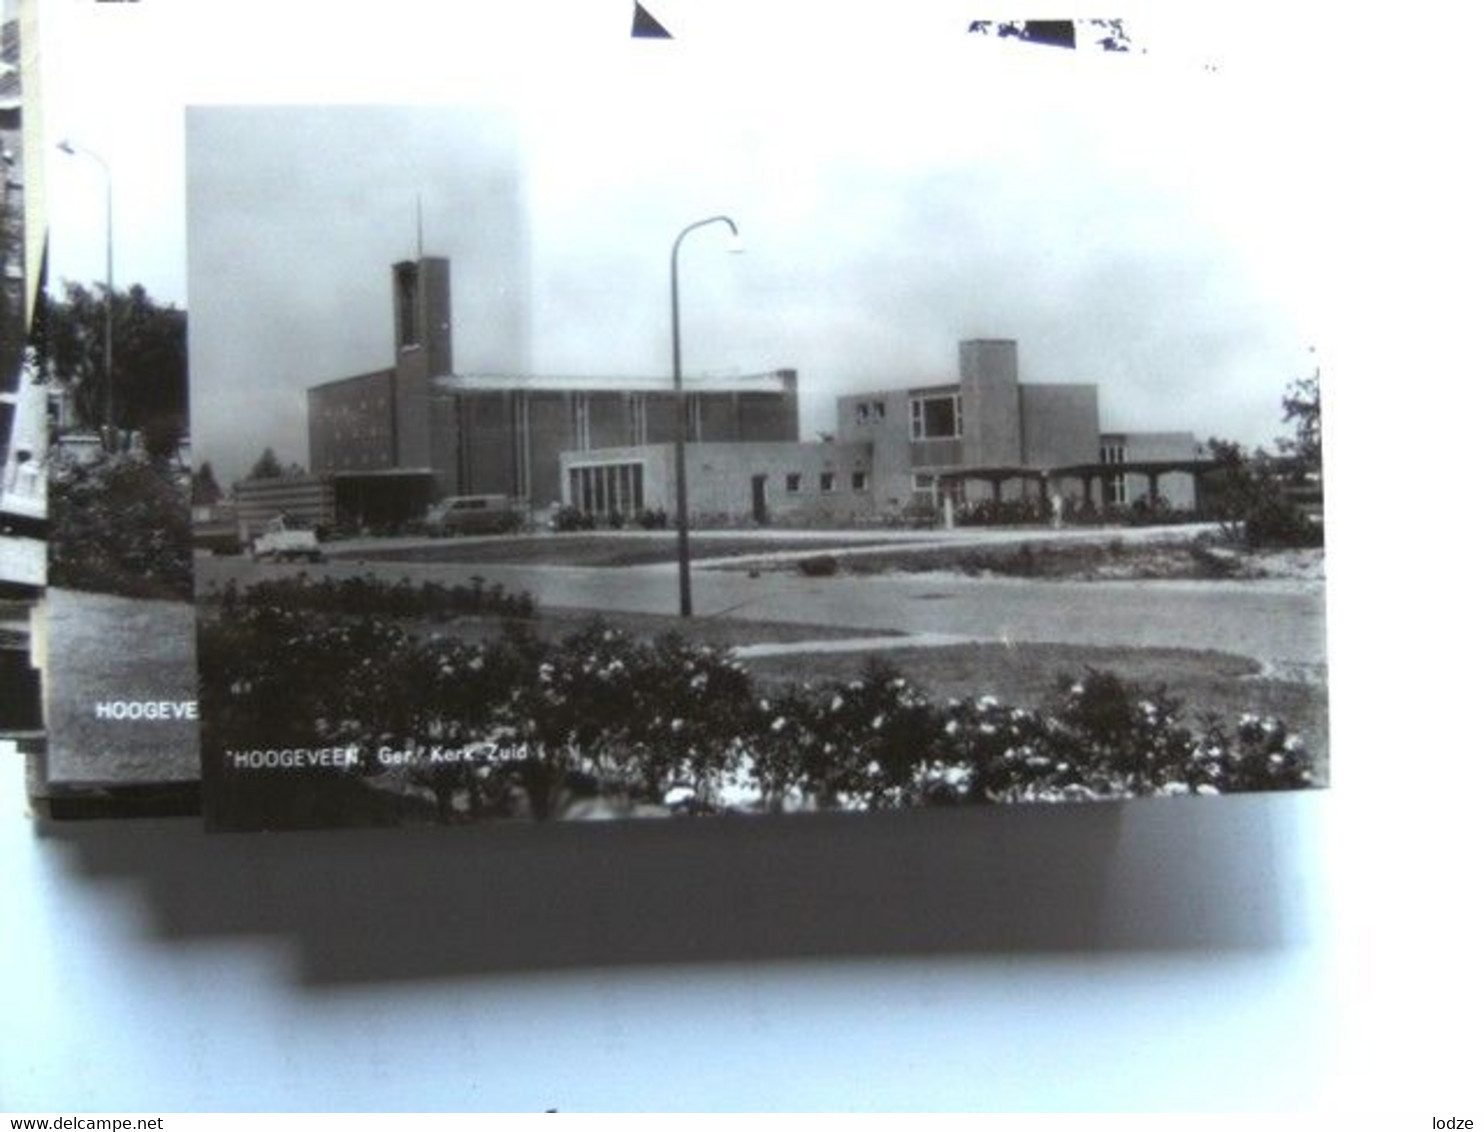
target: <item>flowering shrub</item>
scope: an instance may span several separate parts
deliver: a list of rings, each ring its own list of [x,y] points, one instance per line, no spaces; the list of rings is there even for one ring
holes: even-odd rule
[[[52,519],[48,547],[48,574],[51,584],[68,588],[136,597],[188,600],[191,595],[191,540],[187,488],[167,470],[129,455],[112,455],[93,462],[59,463],[52,469],[49,489]]]
[[[816,700],[808,717],[816,729],[804,763],[801,787],[822,807],[892,808],[917,802],[920,770],[940,755],[943,742],[937,707],[890,666],[874,659],[868,661],[859,680],[829,686]]]
[[[269,746],[316,741],[332,730],[327,721],[367,688],[365,678],[411,648],[412,637],[393,623],[372,618],[329,620],[295,609],[245,602],[202,625],[198,643],[203,727],[220,727],[232,746]]]
[[[751,682],[742,668],[729,656],[671,635],[649,644],[597,622],[540,653],[534,680],[512,698],[511,732],[551,767],[551,781],[558,783],[577,771],[594,781],[605,795],[656,805],[675,793],[683,794],[691,805],[711,808],[738,751],[737,740],[746,733],[751,705]]]
[[[367,752],[355,771],[377,789],[431,793],[441,821],[488,814],[556,817],[597,798],[615,812],[709,812],[728,810],[867,809],[1281,789],[1312,784],[1311,756],[1280,720],[1244,716],[1231,730],[1212,722],[1200,735],[1181,723],[1179,703],[1092,669],[1038,711],[1002,705],[991,696],[937,702],[886,663],[869,660],[858,679],[820,685],[794,684],[760,695],[746,671],[727,653],[669,635],[647,642],[597,622],[555,643],[541,640],[519,622],[507,622],[504,635],[478,643],[415,633],[379,616],[350,617],[272,603],[254,587],[202,623],[201,642],[202,700],[208,749],[340,745]]]
[[[1312,756],[1301,736],[1291,732],[1283,722],[1273,717],[1244,714],[1231,737],[1218,722],[1208,732],[1196,759],[1205,777],[1199,784],[1218,791],[1263,791],[1301,788],[1313,784]]]

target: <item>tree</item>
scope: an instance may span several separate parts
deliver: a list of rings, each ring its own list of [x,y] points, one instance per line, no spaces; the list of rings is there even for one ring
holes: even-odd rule
[[[1204,481],[1209,508],[1251,547],[1323,545],[1323,527],[1307,518],[1302,505],[1320,499],[1323,491],[1308,480],[1320,474],[1322,463],[1319,376],[1318,369],[1311,376],[1291,381],[1282,400],[1285,423],[1294,422],[1294,436],[1276,438],[1275,446],[1287,459],[1279,460],[1260,447],[1249,453],[1234,442],[1213,438],[1206,444],[1218,469]]]
[[[182,415],[162,414],[151,417],[142,424],[141,433],[144,452],[151,463],[163,469],[168,468],[175,459],[186,434],[186,421]]]
[[[1322,475],[1322,449],[1320,371],[1316,368],[1312,375],[1294,380],[1289,385],[1282,402],[1285,423],[1294,422],[1294,434],[1293,438],[1280,438],[1277,443],[1280,450],[1294,458],[1300,474]]]
[[[192,506],[213,506],[221,500],[223,494],[217,482],[210,462],[206,461],[192,474],[191,495]]]
[[[285,473],[283,467],[271,447],[267,447],[254,464],[248,474],[247,479],[254,480],[282,478]]]
[[[138,430],[161,438],[185,436],[187,425],[187,313],[169,304],[161,305],[150,297],[143,286],[137,284],[113,293],[113,355],[112,378],[113,425],[124,430]],[[43,372],[69,392],[76,414],[86,427],[101,431],[106,424],[108,393],[105,366],[106,313],[109,296],[106,287],[67,283],[61,300],[39,294],[37,316],[42,332],[38,337],[38,353]]]

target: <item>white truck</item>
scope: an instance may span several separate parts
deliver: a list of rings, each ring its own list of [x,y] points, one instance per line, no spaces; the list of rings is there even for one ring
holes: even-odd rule
[[[323,562],[324,556],[317,535],[312,527],[281,514],[269,522],[262,533],[252,540],[250,549],[253,560],[287,561],[299,559],[315,562]]]

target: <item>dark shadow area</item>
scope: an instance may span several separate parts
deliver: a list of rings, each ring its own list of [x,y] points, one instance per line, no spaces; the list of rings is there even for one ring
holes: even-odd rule
[[[631,29],[631,38],[672,39],[671,35],[658,20],[641,5],[635,1]]]
[[[705,819],[209,836],[191,821],[158,820],[42,826],[42,834],[74,855],[76,871],[95,883],[124,880],[145,890],[157,930],[165,940],[254,935],[293,941],[306,983],[401,982],[474,974],[629,965],[974,953],[1267,950],[1291,945],[1304,929],[1290,914],[1304,903],[1296,855],[1314,799],[1291,794],[856,815]]]
[[[38,811],[57,821],[129,819],[169,817],[187,817],[199,819],[201,811],[201,791],[199,782],[180,782],[141,786],[107,786],[91,787],[68,784],[60,787],[45,786],[44,750],[37,756],[42,762],[40,773],[32,779],[42,784],[30,801]]]

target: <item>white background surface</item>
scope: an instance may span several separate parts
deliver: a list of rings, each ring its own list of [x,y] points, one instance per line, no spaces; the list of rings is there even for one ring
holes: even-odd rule
[[[0,771],[0,1108],[38,1111],[305,1108],[1129,1108],[1398,1110],[1416,1127],[1433,1115],[1480,1116],[1478,550],[1478,293],[1480,176],[1468,159],[1473,31],[1446,9],[1377,25],[1269,24],[1275,74],[1332,102],[1333,128],[1313,141],[1333,155],[1324,237],[1335,267],[1325,351],[1334,788],[1324,795],[1155,802],[1073,809],[725,824],[207,837],[189,820],[40,828],[28,818],[18,765]]]

